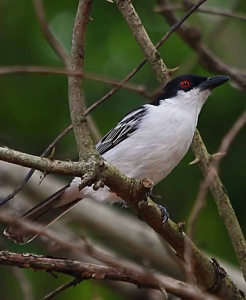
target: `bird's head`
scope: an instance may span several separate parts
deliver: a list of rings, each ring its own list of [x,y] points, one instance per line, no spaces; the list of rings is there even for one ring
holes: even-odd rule
[[[185,104],[194,103],[201,107],[203,105],[212,89],[213,89],[221,85],[230,79],[228,76],[223,75],[211,77],[206,77],[195,75],[182,75],[173,79],[167,83],[152,103],[154,105],[159,105],[161,100],[162,100],[179,105],[183,103]]]

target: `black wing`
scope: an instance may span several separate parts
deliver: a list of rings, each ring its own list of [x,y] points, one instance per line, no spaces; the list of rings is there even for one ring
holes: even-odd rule
[[[147,112],[147,107],[143,106],[133,111],[124,117],[116,126],[116,127],[109,131],[96,146],[96,147],[98,151],[101,155],[103,154],[127,138],[137,129],[138,129],[139,125],[141,122],[143,117]]]

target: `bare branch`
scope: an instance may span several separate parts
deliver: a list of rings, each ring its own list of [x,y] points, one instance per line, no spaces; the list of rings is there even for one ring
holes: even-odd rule
[[[218,8],[198,8],[196,11],[196,12],[201,13],[213,15],[223,17],[227,17],[236,19],[242,21],[246,21],[246,16],[236,13],[234,13],[230,11],[223,10]],[[155,10],[158,14],[167,10],[183,10],[187,9],[186,6],[182,5],[172,5],[168,6],[164,6],[160,7]],[[189,7],[190,9],[190,5],[189,3]]]
[[[144,66],[148,59],[144,59],[122,80],[120,84],[109,92],[96,102],[88,109],[89,113],[105,101],[120,89],[122,83],[122,87],[128,81]],[[198,6],[202,4],[203,3],[200,3],[195,5],[184,15],[185,16],[176,22],[170,29],[155,46],[156,50],[157,49],[162,46],[165,41],[177,30],[194,11]],[[171,74],[177,69],[168,69],[169,73]]]
[[[42,0],[34,0],[34,6],[39,23],[42,31],[46,39],[65,66],[68,67],[69,65],[69,56],[52,33],[49,27],[47,22]]]
[[[167,83],[169,75],[168,70],[163,61],[160,55],[152,43],[146,31],[141,22],[141,21],[130,0],[115,0],[116,4],[123,15],[129,26],[135,38],[145,54],[146,57],[154,71],[156,75],[158,80],[163,83]]]
[[[33,174],[36,170],[35,168],[32,168],[25,177],[20,183],[8,196],[3,199],[0,200],[0,206],[4,204],[15,197],[23,188],[27,183],[32,176]],[[43,158],[48,156],[54,148],[57,143],[69,132],[72,130],[72,125],[69,125],[63,132],[56,137],[53,141],[45,150],[41,155],[40,157]]]
[[[0,76],[10,74],[19,74],[34,73],[47,75],[48,74],[67,75],[84,78],[115,86],[120,88],[122,87],[136,92],[146,97],[145,93],[145,89],[143,85],[138,85],[126,83],[123,83],[118,80],[111,78],[106,77],[101,75],[95,74],[90,73],[82,71],[73,71],[65,69],[60,68],[56,68],[44,66],[6,66],[4,67],[0,67]]]
[[[229,75],[234,82],[243,90],[246,90],[246,73],[240,70],[236,70],[230,66],[227,65],[223,62],[217,57],[213,54],[210,51],[206,46],[206,45],[201,42],[201,35],[199,30],[186,24],[180,27],[177,32],[184,41],[195,51],[198,56],[200,62],[205,69],[213,73],[225,74]],[[178,19],[173,10],[167,10],[168,7],[170,7],[168,0],[156,0],[162,9],[162,7],[167,8],[162,13],[167,21],[171,26],[177,23]]]
[[[42,298],[42,300],[48,300],[52,299],[70,287],[75,286],[79,283],[82,282],[76,279],[73,280],[68,282],[62,285],[58,288],[53,291],[45,296],[45,297]]]
[[[208,299],[217,299],[209,294],[204,294],[195,287],[162,275],[153,276],[151,272],[139,268],[137,269],[131,269],[128,267],[124,268],[124,267],[121,268],[85,263],[78,261],[64,259],[52,258],[31,254],[23,254],[13,253],[6,251],[0,251],[0,264],[16,266],[24,268],[31,268],[35,270],[43,270],[51,272],[58,272],[70,275],[74,277],[79,281],[89,279],[121,281],[131,283],[143,288],[151,288],[159,290],[165,288],[168,292],[181,297],[188,297],[191,299],[203,300]],[[67,287],[74,283],[72,281]]]
[[[161,270],[170,276],[177,278],[181,278],[183,270],[183,263],[179,261],[174,251],[169,248],[149,226],[143,222],[141,222],[132,214],[121,213],[122,211],[107,205],[102,205],[95,201],[86,200],[81,202],[60,222],[56,222],[53,226],[53,236],[58,236],[61,232],[67,239],[70,235],[74,240],[78,241],[78,237],[85,234],[84,230],[97,233],[96,237],[79,239],[80,242],[86,242],[90,249],[93,244],[93,248],[101,248],[108,253],[111,252],[107,247],[113,247],[113,245],[121,245],[121,252],[127,252],[129,257],[137,257],[141,262],[147,261],[150,268],[157,270]],[[10,206],[16,213],[21,214],[29,209],[35,199],[42,199],[63,187],[66,183],[57,176],[49,176],[48,180],[43,180],[41,188],[37,188],[37,183],[40,179],[40,175],[36,173],[27,188],[23,196],[19,198],[19,204],[11,203]],[[8,190],[26,174],[26,168],[11,164],[0,162],[0,181],[2,185],[0,196],[6,194]],[[42,248],[45,247],[50,254],[63,257],[64,253],[69,253],[69,257],[78,260],[84,259],[88,262],[92,262],[93,258],[87,254],[85,259],[84,250],[79,250],[76,252],[71,248],[63,250],[64,246],[58,246],[52,237],[48,239],[42,236],[35,242],[42,243]],[[221,258],[215,257],[223,267],[227,270],[229,275],[239,288],[245,290],[245,283],[238,268],[232,265],[227,261],[223,261]],[[103,237],[110,237],[114,244],[108,244]],[[74,226],[70,228],[70,221],[78,225],[75,230]],[[5,214],[5,207],[1,208],[2,214]],[[98,235],[103,238],[98,242]],[[121,224],[121,226],[115,226],[115,224]],[[209,258],[212,254],[206,254]],[[101,246],[97,244],[101,242]],[[3,224],[6,221],[2,220]]]
[[[187,236],[182,232],[180,228],[169,219],[166,223],[162,224],[162,213],[156,204],[148,198],[148,201],[144,200],[146,196],[146,191],[152,187],[150,180],[139,181],[127,178],[105,162],[106,165],[93,169],[99,171],[90,175],[87,180],[84,180],[83,185],[92,184],[94,181],[102,178],[106,185],[113,190],[133,208],[139,214],[140,218],[150,226],[166,240],[176,251],[179,258],[183,260],[185,245],[187,244],[191,250],[194,267],[194,272],[198,285],[204,289],[212,292],[213,294],[221,296],[227,299],[233,295],[234,299],[242,299],[240,292],[227,276],[224,272],[220,272],[220,267],[203,255]],[[51,169],[56,165],[59,170],[65,174],[70,170],[74,176],[79,176],[78,172],[82,170],[87,171],[88,165],[82,162],[77,163],[71,162],[51,161],[47,159],[36,157],[32,163],[39,167],[42,165]],[[31,162],[31,156],[22,154],[8,149],[0,148],[0,159],[5,154],[5,158],[9,158],[13,163],[14,157],[18,160],[18,155],[20,154],[19,162],[24,162],[27,157]],[[6,214],[0,217],[6,221]],[[29,226],[31,230],[35,230],[35,226]],[[65,167],[64,170],[61,166]],[[18,223],[20,220],[16,220]]]
[[[225,274],[221,272],[219,267],[201,254],[195,246],[182,232],[178,226],[169,220],[166,224],[162,224],[161,219],[161,212],[151,200],[145,201],[139,199],[145,199],[146,189],[143,182],[134,181],[129,179],[118,173],[106,163],[102,165],[95,161],[99,157],[93,152],[93,148],[85,122],[85,109],[82,104],[83,98],[81,94],[81,80],[73,76],[69,78],[70,98],[70,102],[71,114],[75,132],[77,139],[80,157],[88,159],[88,152],[92,153],[94,161],[87,163],[72,163],[71,169],[76,168],[77,174],[83,175],[89,165],[92,172],[83,183],[84,185],[93,183],[99,178],[103,178],[106,184],[116,192],[124,199],[130,194],[129,201],[130,205],[140,214],[141,218],[147,222],[151,226],[173,246],[181,259],[183,259],[184,249],[184,244],[188,243],[192,252],[192,258],[194,261],[194,271],[198,284],[204,289],[209,290],[225,299],[229,299],[233,296],[234,299],[242,299],[242,296],[238,290]],[[74,29],[73,50],[71,69],[77,71],[82,67],[83,63],[84,29],[86,21],[88,21],[88,13],[91,1],[80,2]],[[44,160],[48,171],[55,170],[49,160]],[[30,157],[23,157],[18,161],[26,164],[23,159],[30,159],[28,162],[34,166],[36,161],[31,161]],[[141,187],[134,188],[135,184],[140,184]],[[15,154],[12,150],[8,150],[11,151],[11,156]],[[99,177],[98,171],[102,169]],[[58,163],[57,168],[61,170]],[[1,155],[3,153],[1,148]],[[14,158],[17,159],[18,155]],[[81,15],[83,16],[81,21]]]
[[[241,129],[245,126],[246,122],[246,111],[244,111],[241,116],[237,119],[235,123],[223,139],[220,147],[218,151],[218,153],[227,153],[228,150],[236,136]],[[219,161],[217,158],[215,161],[215,162],[218,166]]]
[[[194,225],[201,209],[204,205],[206,194],[209,187],[217,205],[220,214],[225,224],[239,262],[242,268],[245,280],[246,280],[246,261],[245,257],[246,251],[246,243],[242,231],[235,214],[226,191],[218,175],[218,169],[219,163],[223,156],[216,157],[210,156],[204,146],[200,142],[201,138],[197,132],[195,133],[192,149],[198,161],[199,166],[205,177],[204,181],[201,183],[198,195],[193,209],[189,218],[187,234],[191,237],[193,236]],[[223,139],[220,147],[217,153],[226,153],[233,140],[240,130],[246,123],[246,112],[244,112],[238,119]]]
[[[64,71],[59,69],[43,67],[28,67],[18,66],[16,67],[8,67],[0,68],[0,75],[12,73],[33,72],[42,73],[46,74],[47,73],[67,74],[71,75],[72,74],[95,80],[113,84],[111,78],[110,81],[100,76],[87,73],[79,71],[80,72],[72,71]],[[147,61],[147,59],[145,59],[139,63],[139,65],[134,68],[132,72],[127,75],[121,82],[115,82],[116,87],[109,92],[93,104],[86,110],[85,115],[86,116],[88,115],[95,109],[110,97],[122,87],[132,88],[125,83],[130,80],[141,68]],[[170,36],[174,32],[179,28],[190,15],[201,5],[203,1],[196,4],[175,24],[171,28],[155,46],[157,50]],[[23,187],[28,181],[35,170],[31,170],[23,181],[11,194],[1,201],[0,205],[4,204],[15,196]],[[72,125],[71,125],[65,129],[50,145],[42,154],[41,157],[45,157],[60,140],[72,129]],[[139,87],[139,93],[143,94],[143,93]],[[168,71],[171,73],[171,70]],[[137,91],[137,88],[134,89]]]
[[[92,142],[89,131],[87,127],[86,120],[84,115],[85,111],[84,102],[84,96],[82,92],[81,84],[82,84],[81,78],[75,77],[69,77],[68,84],[69,103],[71,119],[72,123],[79,154],[80,159],[84,158],[87,160],[91,157],[98,157],[97,153]],[[80,0],[79,2],[77,11],[74,23],[73,32],[72,42],[71,59],[70,69],[74,71],[79,71],[82,69],[84,61],[85,28],[90,19],[89,15],[92,3],[92,0]]]
[[[68,162],[57,160],[52,160],[48,158],[43,158],[23,153],[6,148],[0,148],[0,160],[21,165],[27,167],[39,170],[46,174],[51,173],[83,177],[80,188],[96,183],[99,180],[101,180],[118,195],[123,199],[127,199],[127,200],[131,206],[136,206],[139,199],[145,199],[146,193],[152,186],[153,182],[145,178],[141,181],[134,179],[130,179],[120,172],[106,161],[98,160],[87,162],[82,161],[76,162],[68,161]],[[90,166],[90,170],[88,172],[88,166]]]

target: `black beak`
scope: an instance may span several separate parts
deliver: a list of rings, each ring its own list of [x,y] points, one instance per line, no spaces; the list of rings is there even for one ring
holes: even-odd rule
[[[229,76],[220,75],[220,76],[209,77],[206,81],[202,82],[199,86],[200,90],[203,90],[207,89],[211,90],[221,85],[231,79],[230,78]]]

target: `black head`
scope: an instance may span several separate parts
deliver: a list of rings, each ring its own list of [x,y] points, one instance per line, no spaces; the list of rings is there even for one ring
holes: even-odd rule
[[[224,83],[230,79],[228,76],[220,75],[222,76],[209,77],[209,78],[201,76],[195,75],[182,75],[173,79],[166,84],[161,91],[156,97],[152,103],[154,105],[159,105],[160,100],[164,100],[166,99],[175,97],[179,91],[189,92],[191,90],[195,88],[199,88],[201,91],[207,89],[211,90],[216,87]]]

